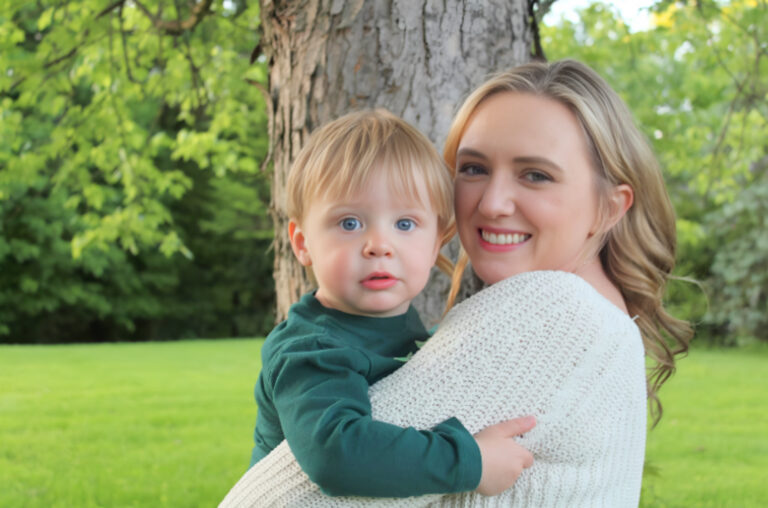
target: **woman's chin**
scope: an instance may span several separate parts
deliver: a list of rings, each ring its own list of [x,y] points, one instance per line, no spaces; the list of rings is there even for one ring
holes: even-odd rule
[[[517,269],[507,266],[494,267],[492,266],[485,265],[478,269],[473,266],[474,273],[486,284],[491,285],[508,278],[530,270],[525,269],[521,267]]]

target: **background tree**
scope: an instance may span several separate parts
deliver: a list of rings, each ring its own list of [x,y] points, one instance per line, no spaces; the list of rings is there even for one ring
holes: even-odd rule
[[[254,0],[40,0],[35,3],[0,0],[0,341],[41,342],[261,335],[274,324],[272,266],[275,253],[280,318],[308,284],[288,249],[283,212],[285,171],[308,134],[321,123],[356,108],[383,106],[413,122],[440,147],[453,112],[465,95],[490,72],[522,62],[544,47],[549,58],[577,57],[597,69],[624,96],[660,157],[678,213],[679,273],[704,282],[709,301],[691,284],[672,284],[668,297],[679,314],[702,321],[697,337],[733,344],[768,338],[767,149],[768,129],[767,4],[757,0],[656,1],[652,28],[632,32],[609,6],[598,4],[582,11],[581,19],[543,28],[540,43],[536,23],[553,1],[319,0],[263,1],[263,14]],[[447,280],[437,276],[418,306],[430,323],[441,314]],[[274,186],[270,195],[269,171],[260,169],[269,151],[268,129],[273,137]],[[255,63],[248,62],[260,34],[264,37]],[[272,251],[273,226],[278,234]]]
[[[482,82],[488,74],[529,60],[533,38],[532,3],[525,0],[458,0],[450,2],[436,2],[428,0],[261,0],[263,38],[260,48],[269,64],[268,108],[274,167],[272,186],[272,206],[275,236],[275,276],[278,320],[284,317],[290,304],[311,287],[301,267],[294,259],[287,236],[287,218],[285,214],[285,178],[291,163],[312,130],[323,123],[356,109],[382,107],[402,116],[426,134],[437,146],[441,147],[453,114],[467,93]],[[432,277],[428,290],[415,302],[426,322],[435,324],[443,310],[448,279]]]
[[[35,2],[0,1],[0,341],[36,342],[260,335],[272,324],[271,264],[266,253],[272,234],[267,212],[268,183],[257,164],[267,154],[266,116],[261,95],[253,84],[266,79],[265,65],[248,65],[248,56],[258,33],[258,4],[241,0],[68,1],[42,0]]]

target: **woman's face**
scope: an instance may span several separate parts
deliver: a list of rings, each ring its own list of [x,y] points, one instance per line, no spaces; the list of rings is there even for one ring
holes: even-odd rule
[[[525,93],[501,92],[488,98],[480,104],[471,116],[459,144],[456,160],[455,201],[456,218],[460,239],[478,276],[487,283],[492,284],[513,275],[534,270],[559,270],[573,272],[587,260],[592,237],[598,225],[598,201],[595,182],[596,175],[591,163],[585,136],[577,118],[566,106],[554,100]]]

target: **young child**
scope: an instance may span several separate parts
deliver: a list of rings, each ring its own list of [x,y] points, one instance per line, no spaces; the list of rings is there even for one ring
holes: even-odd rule
[[[429,140],[404,121],[383,110],[351,113],[319,128],[299,154],[287,180],[290,243],[300,263],[309,269],[319,287],[291,307],[287,318],[268,335],[262,350],[262,369],[255,391],[259,410],[252,461],[254,465],[285,438],[303,470],[326,494],[396,497],[475,490],[490,496],[511,486],[523,467],[530,467],[533,457],[515,442],[514,436],[533,427],[501,422],[473,436],[454,417],[425,432],[372,420],[368,386],[397,369],[428,335],[410,301],[424,288],[442,245],[452,231],[452,183],[449,173]]]

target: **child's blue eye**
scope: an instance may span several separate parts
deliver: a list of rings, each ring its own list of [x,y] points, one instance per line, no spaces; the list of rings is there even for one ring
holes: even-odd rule
[[[339,224],[343,230],[348,231],[353,231],[360,228],[361,224],[359,220],[355,218],[349,217],[342,219]]]
[[[396,226],[398,230],[405,231],[411,231],[415,226],[415,222],[411,219],[400,219],[396,222]]]

